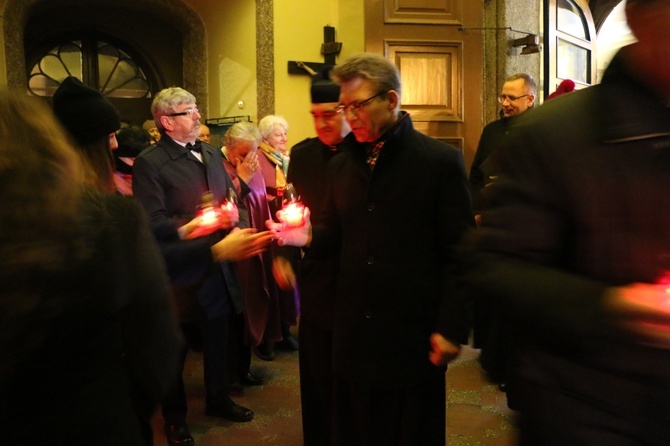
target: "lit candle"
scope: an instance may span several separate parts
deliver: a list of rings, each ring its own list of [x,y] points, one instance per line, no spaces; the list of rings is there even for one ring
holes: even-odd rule
[[[282,222],[291,227],[297,227],[302,225],[304,216],[305,206],[298,202],[296,203],[290,203],[286,205],[282,208],[281,217]]]
[[[202,226],[213,226],[219,224],[220,217],[222,212],[217,202],[213,197],[213,196],[210,192],[206,192],[203,196],[201,205],[199,206],[198,213],[201,219],[200,224]]]
[[[285,187],[283,193],[283,206],[278,215],[279,220],[287,226],[290,227],[298,227],[304,225],[305,206],[301,203],[300,198],[292,184],[288,183]]]

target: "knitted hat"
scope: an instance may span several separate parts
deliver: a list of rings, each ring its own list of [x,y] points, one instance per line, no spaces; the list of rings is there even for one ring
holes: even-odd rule
[[[120,122],[119,113],[113,105],[97,90],[85,85],[75,77],[69,76],[60,84],[53,97],[53,106],[54,112],[61,123],[79,143],[86,143],[110,134],[120,128]]]
[[[311,82],[311,99],[312,103],[334,103],[339,102],[340,86],[336,84],[330,79],[329,74],[333,66],[325,66],[322,70],[314,75]]]
[[[575,87],[575,82],[569,79],[565,79],[560,83],[555,92],[551,93],[545,100],[549,100],[557,97],[563,94],[568,93],[573,91]]]
[[[157,126],[154,120],[152,119],[145,121],[142,126],[143,129],[148,131],[152,129],[153,128],[157,128]]]

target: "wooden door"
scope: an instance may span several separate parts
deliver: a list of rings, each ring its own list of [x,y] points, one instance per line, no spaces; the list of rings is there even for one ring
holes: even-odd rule
[[[468,32],[461,29],[482,27],[483,18],[483,1],[471,0],[365,0],[365,51],[385,55],[399,67],[403,81],[402,108],[410,113],[416,129],[430,136],[447,142],[461,149],[464,153],[468,170],[474,156],[482,128],[483,53],[482,32]]]

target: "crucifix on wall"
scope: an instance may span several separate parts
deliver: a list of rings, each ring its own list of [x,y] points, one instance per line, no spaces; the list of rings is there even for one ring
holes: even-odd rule
[[[288,74],[306,74],[312,76],[323,69],[324,65],[332,66],[336,64],[336,56],[341,52],[342,42],[335,42],[335,28],[330,26],[324,26],[324,36],[323,43],[321,47],[321,53],[324,59],[324,62],[314,62],[288,61]]]

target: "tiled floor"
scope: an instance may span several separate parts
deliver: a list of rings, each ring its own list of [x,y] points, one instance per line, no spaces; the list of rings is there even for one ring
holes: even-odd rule
[[[246,388],[246,396],[236,399],[237,403],[252,409],[255,413],[255,419],[248,423],[236,423],[204,416],[204,393],[202,373],[202,358],[200,354],[190,354],[187,364],[185,376],[189,407],[188,424],[198,446],[224,445],[229,446],[254,446],[259,445],[302,446],[298,368],[298,352],[277,352],[277,359],[271,362],[265,362],[253,357],[252,370],[266,377],[266,382],[263,386]],[[513,446],[516,433],[512,425],[513,414],[506,407],[505,394],[500,392],[495,385],[488,383],[479,368],[477,361],[478,351],[466,347],[458,360],[450,365],[447,377],[448,392],[447,423],[448,446]],[[159,415],[154,420],[155,446],[166,445],[162,429],[162,420]]]

